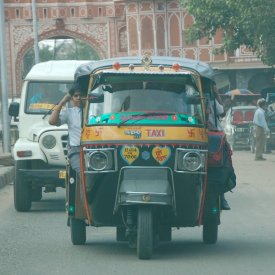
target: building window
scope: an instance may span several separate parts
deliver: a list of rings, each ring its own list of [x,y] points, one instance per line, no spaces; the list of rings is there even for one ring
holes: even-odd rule
[[[43,11],[43,17],[46,18],[48,17],[48,13],[46,8],[44,8]]]
[[[18,9],[16,9],[16,18],[20,18],[20,10]]]
[[[75,9],[73,8],[71,8],[71,16],[74,17],[75,15]]]
[[[157,10],[162,11],[160,10],[164,10],[164,3],[160,2],[158,3],[157,4]]]
[[[98,15],[101,16],[102,16],[102,8],[98,8]]]

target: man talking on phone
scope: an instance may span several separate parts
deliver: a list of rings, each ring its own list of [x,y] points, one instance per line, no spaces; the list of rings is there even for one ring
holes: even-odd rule
[[[59,126],[64,124],[68,124],[68,131],[69,135],[68,144],[68,157],[70,161],[70,164],[73,170],[80,174],[80,143],[82,119],[82,110],[81,90],[79,86],[76,84],[69,90],[69,94],[65,95],[61,100],[55,107],[49,118],[49,124]],[[66,104],[70,102],[72,104]]]

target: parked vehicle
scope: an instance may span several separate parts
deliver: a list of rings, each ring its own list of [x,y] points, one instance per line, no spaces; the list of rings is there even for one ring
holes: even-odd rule
[[[234,188],[227,185],[231,167],[228,159],[229,149],[225,145],[225,134],[221,132],[208,132],[205,107],[205,97],[213,97],[213,71],[207,64],[192,60],[180,58],[143,56],[102,60],[95,63],[83,65],[77,69],[75,77],[87,99],[83,120],[83,127],[80,150],[81,175],[77,176],[71,168],[67,166],[66,189],[66,207],[71,234],[71,240],[74,245],[83,245],[86,241],[86,226],[93,226],[97,227],[108,226],[116,227],[116,241],[127,241],[130,247],[136,247],[138,259],[150,259],[154,248],[159,241],[171,241],[173,228],[203,226],[203,241],[208,244],[217,242],[218,228],[220,221],[220,194]]]
[[[49,125],[47,116],[58,102],[67,92],[74,80],[74,73],[77,67],[86,61],[66,61],[51,61],[40,63],[34,66],[25,78],[22,89],[21,95],[20,108],[18,102],[12,102],[9,107],[9,114],[13,117],[19,118],[18,126],[19,130],[19,137],[14,146],[13,152],[13,156],[15,160],[14,203],[16,211],[28,211],[31,207],[32,201],[39,201],[42,197],[42,187],[45,192],[55,192],[57,187],[64,187],[67,145],[67,126],[57,127]]]
[[[252,139],[251,132],[252,130],[251,125],[253,121],[254,114],[257,108],[256,106],[232,106],[227,112],[225,117],[222,122],[222,123],[227,139],[231,146],[233,150],[238,149],[250,149],[251,145],[251,137]]]

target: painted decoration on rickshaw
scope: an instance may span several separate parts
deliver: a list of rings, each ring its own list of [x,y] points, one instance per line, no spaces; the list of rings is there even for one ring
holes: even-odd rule
[[[157,146],[153,148],[152,153],[153,158],[162,165],[163,164],[170,158],[171,154],[171,149],[169,147],[165,146],[163,147],[161,146]]]
[[[120,156],[121,154],[122,159],[130,165],[139,157],[139,148],[135,146],[123,146],[120,151]]]
[[[141,155],[142,159],[146,160],[150,159],[150,153],[147,151],[143,151]]]

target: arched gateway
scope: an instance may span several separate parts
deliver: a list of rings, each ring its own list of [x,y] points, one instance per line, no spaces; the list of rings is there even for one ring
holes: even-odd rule
[[[69,37],[84,41],[92,47],[100,58],[140,55],[147,53],[154,55],[165,55],[191,58],[209,63],[220,69],[222,73],[228,73],[230,79],[235,79],[234,85],[238,86],[238,81],[244,85],[248,83],[247,74],[243,74],[244,69],[258,68],[258,70],[266,67],[250,52],[239,50],[234,57],[230,57],[225,54],[219,55],[214,55],[213,50],[222,44],[222,34],[218,33],[211,41],[203,39],[188,45],[185,40],[185,32],[188,26],[193,23],[193,18],[184,11],[178,0],[149,0],[145,1],[115,0],[82,0],[78,1],[48,0],[36,0],[36,14],[38,25],[38,41],[54,37]],[[22,80],[21,70],[24,56],[33,46],[32,0],[4,0],[5,24],[7,51],[8,88],[10,97],[20,95]],[[240,65],[242,70],[237,72]]]

